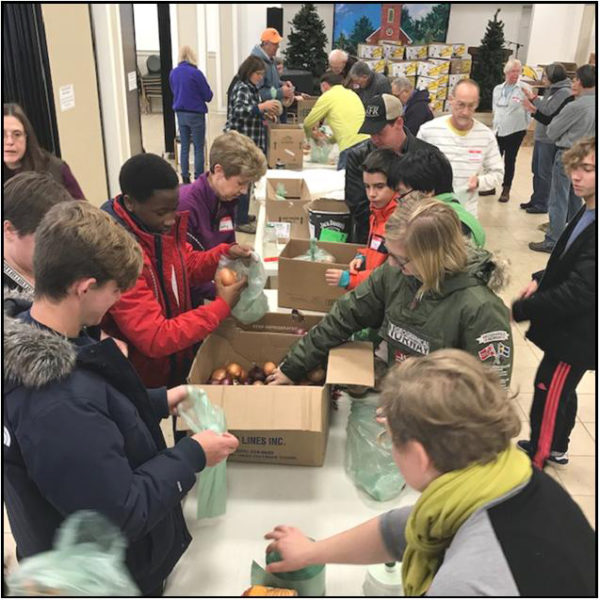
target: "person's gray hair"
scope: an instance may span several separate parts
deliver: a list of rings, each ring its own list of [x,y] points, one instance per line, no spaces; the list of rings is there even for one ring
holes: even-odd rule
[[[505,65],[503,70],[504,74],[508,73],[509,71],[518,66],[521,70],[522,68],[522,64],[520,60],[515,58],[510,58]]]
[[[334,58],[338,57],[341,58],[345,61],[347,61],[349,57],[349,54],[345,51],[341,49],[335,49],[330,52],[328,58],[330,62],[332,58]]]
[[[275,64],[277,65],[282,64],[284,63],[284,59],[280,56],[275,56],[274,61]]]
[[[362,61],[357,61],[351,68],[349,74],[350,78],[356,78],[366,76],[371,76],[372,72],[369,66],[366,62]]]
[[[398,77],[392,81],[392,85],[400,92],[407,90],[411,90],[415,87],[409,78],[403,77]]]

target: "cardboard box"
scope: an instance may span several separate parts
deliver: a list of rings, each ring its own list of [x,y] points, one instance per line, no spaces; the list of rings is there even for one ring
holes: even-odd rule
[[[437,76],[438,86],[438,88],[442,88],[443,87],[447,88],[449,83],[449,75],[447,74],[444,74]]]
[[[439,100],[443,101],[447,99],[448,95],[448,87],[446,86],[442,86],[438,85],[438,88],[436,93],[435,100]]]
[[[410,60],[427,59],[427,46],[423,45],[424,46],[405,46],[405,60]]]
[[[446,102],[442,99],[438,99],[436,98],[431,104],[432,109],[435,113],[439,113],[443,112],[444,106],[444,102]]]
[[[450,44],[430,44],[428,47],[428,57],[435,58],[444,58],[451,59],[453,51],[453,46]]]
[[[472,59],[450,59],[450,74],[463,74],[470,75],[472,64]]]
[[[384,57],[389,60],[402,60],[404,57],[405,47],[400,44],[391,43],[386,41],[381,43],[382,47],[383,47]]]
[[[297,101],[297,119],[298,123],[303,123],[306,117],[310,112],[314,106],[318,99],[318,97],[308,97]]]
[[[434,77],[437,73],[437,65],[429,61],[418,61],[417,66],[417,76]]]
[[[446,59],[430,58],[428,62],[435,64],[436,68],[434,70],[434,75],[449,74],[450,60]]]
[[[283,307],[328,312],[336,300],[347,292],[342,288],[330,286],[325,282],[325,271],[330,268],[347,269],[349,263],[355,256],[361,245],[344,243],[322,242],[317,242],[317,246],[332,254],[336,259],[335,263],[319,263],[294,259],[298,256],[303,254],[309,250],[309,242],[305,240],[291,239],[282,251],[279,257],[278,276],[278,306]]]
[[[358,44],[358,58],[363,59],[382,59],[384,56],[384,52],[383,47],[378,45]]]
[[[245,369],[267,361],[280,362],[294,343],[299,339],[298,335],[270,331],[274,321],[280,323],[286,316],[292,323],[292,316],[269,313],[261,320],[265,328],[259,331],[242,328],[233,319],[228,319],[204,341],[195,358],[188,376],[188,383],[202,388],[212,403],[224,409],[228,430],[240,439],[240,448],[228,459],[233,461],[313,466],[321,466],[324,461],[327,443],[329,420],[329,385],[341,383],[374,386],[373,351],[369,342],[354,342],[343,345],[330,351],[327,365],[326,386],[225,386],[205,384],[213,370],[233,361],[238,363]],[[186,424],[178,418],[177,429],[186,430]]]
[[[387,65],[388,64],[386,59],[380,59],[376,60],[365,60],[364,62],[369,66],[372,71],[379,73],[385,73]]]
[[[312,199],[306,181],[302,178],[268,178],[266,182],[266,223],[281,224],[275,226],[278,240],[285,243],[291,238],[304,239],[309,239],[308,214],[305,207]],[[279,186],[285,187],[285,200],[280,199],[276,194]]]
[[[418,68],[418,61],[414,60],[415,61],[404,60],[406,61],[398,61],[390,62],[389,74],[394,77],[416,77]]]
[[[464,74],[450,74],[448,77],[448,85],[450,89],[453,89],[454,87],[460,80],[469,78],[468,77],[468,75]]]
[[[269,168],[276,168],[278,160],[282,163],[286,169],[302,169],[303,165],[303,147],[305,138],[304,131],[301,125],[293,124],[273,124],[268,126],[268,146],[267,159]]]
[[[416,83],[416,89],[427,89],[432,97],[436,97],[438,86],[438,82],[436,78],[431,77],[419,76]]]
[[[459,43],[455,44],[452,44],[452,57],[455,58],[461,58],[467,55],[467,45],[463,43]]]

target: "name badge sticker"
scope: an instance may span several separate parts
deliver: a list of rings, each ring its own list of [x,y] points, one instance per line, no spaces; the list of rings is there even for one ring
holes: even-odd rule
[[[227,231],[232,231],[233,229],[233,222],[231,217],[227,216],[222,218],[219,223],[219,230],[220,232]]]

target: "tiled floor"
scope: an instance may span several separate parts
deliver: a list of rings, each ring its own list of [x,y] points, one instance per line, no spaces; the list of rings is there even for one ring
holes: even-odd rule
[[[490,250],[497,251],[510,260],[511,281],[501,295],[508,304],[528,282],[532,272],[544,268],[549,255],[531,252],[527,246],[528,241],[541,240],[543,236],[535,227],[545,221],[545,215],[528,215],[518,208],[519,202],[527,201],[531,192],[531,175],[530,171],[532,147],[522,147],[518,157],[516,174],[510,202],[506,204],[498,203],[495,197],[481,197],[479,201],[479,217],[487,232],[487,246]],[[561,470],[549,466],[546,471],[561,484],[579,504],[591,523],[595,528],[596,498],[595,494],[596,460],[596,389],[594,372],[587,372],[578,388],[579,404],[577,423],[572,433],[569,451],[570,464]],[[533,392],[532,384],[537,365],[542,355],[539,349],[525,339],[527,323],[513,324],[515,351],[512,386],[520,412],[523,428],[517,439],[527,438],[529,433],[528,414]],[[142,115],[144,135],[144,145],[147,151],[162,154],[162,114]],[[14,564],[14,544],[6,516],[4,522],[4,557],[9,567]],[[209,142],[222,130],[223,116],[208,120],[207,135]],[[252,236],[247,236],[243,241],[252,242]],[[170,434],[170,425],[163,430]]]

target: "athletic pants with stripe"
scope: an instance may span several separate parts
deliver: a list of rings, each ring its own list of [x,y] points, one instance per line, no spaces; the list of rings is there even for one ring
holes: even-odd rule
[[[577,409],[577,401],[576,388],[585,373],[586,369],[566,363],[557,359],[546,353],[539,366],[536,374],[534,386],[534,395],[530,413],[531,439],[531,450],[534,464],[541,469],[552,450],[562,453],[568,451],[569,436],[575,424]]]

